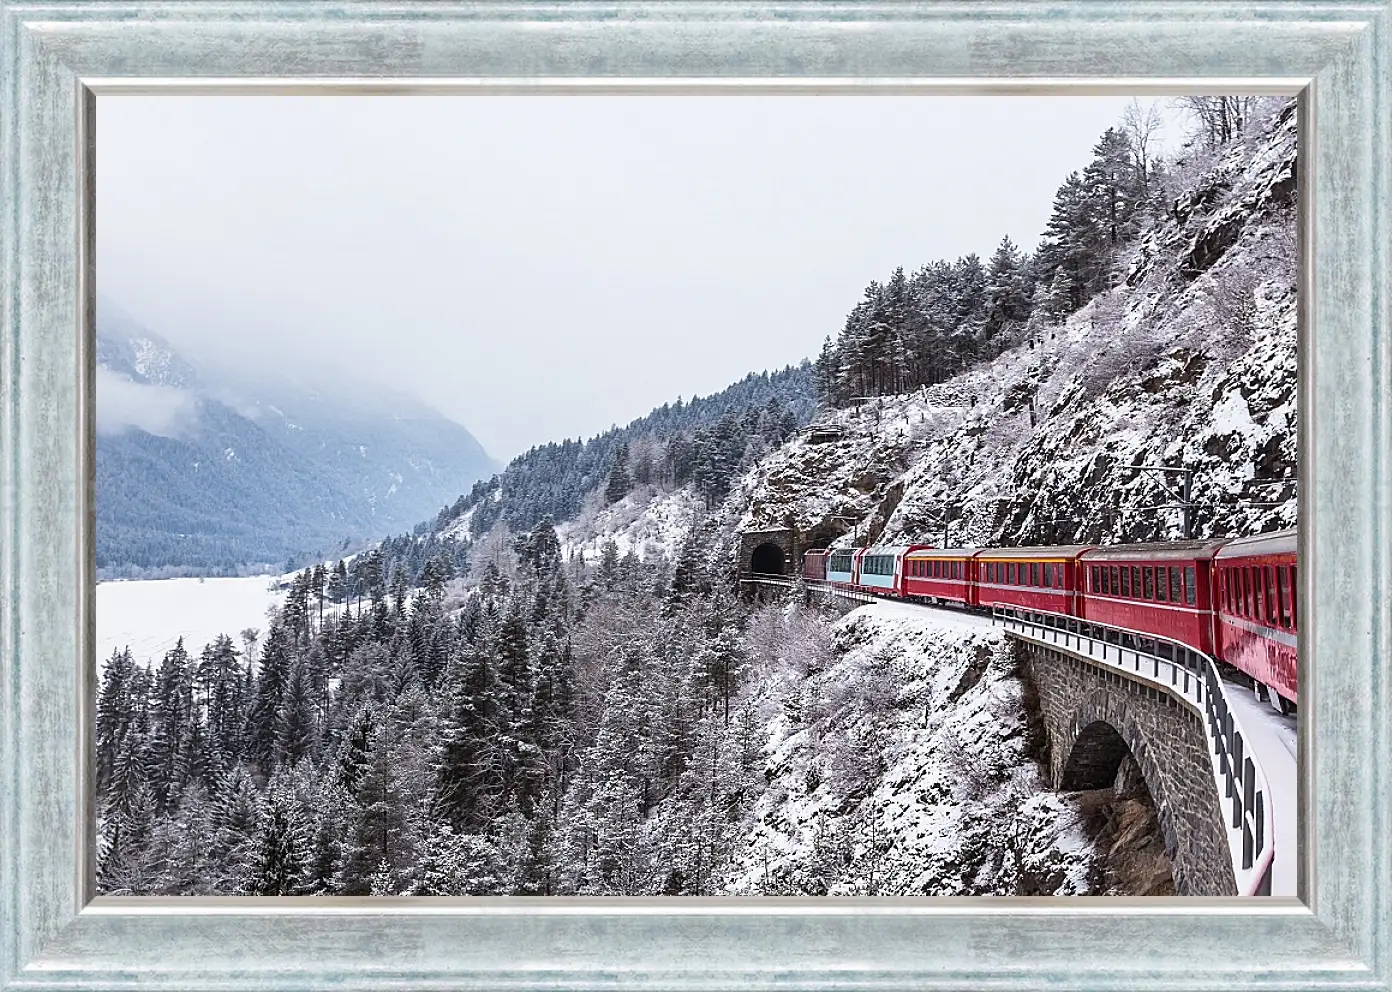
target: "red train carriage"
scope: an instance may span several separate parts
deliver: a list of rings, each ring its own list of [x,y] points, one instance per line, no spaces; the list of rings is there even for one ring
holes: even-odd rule
[[[983,549],[975,558],[975,605],[986,607],[998,606],[1078,616],[1077,601],[1080,585],[1078,574],[1078,559],[1081,554],[1092,549],[1093,545]]]
[[[1157,635],[1186,644],[1207,654],[1213,654],[1213,629],[1210,574],[1213,559],[1225,542],[1209,540],[1135,544],[1103,547],[1085,553],[1079,558],[1084,587],[1081,616],[1089,620],[1123,629]]]
[[[816,581],[825,581],[827,577],[827,565],[830,552],[826,549],[813,549],[805,552],[803,563],[803,574],[806,579]]]
[[[1236,540],[1225,545],[1214,558],[1218,656],[1266,687],[1273,706],[1288,713],[1297,703],[1297,590],[1296,529]]]
[[[972,602],[971,574],[977,549],[928,549],[912,550],[905,556],[903,566],[903,594],[908,598],[968,604]]]

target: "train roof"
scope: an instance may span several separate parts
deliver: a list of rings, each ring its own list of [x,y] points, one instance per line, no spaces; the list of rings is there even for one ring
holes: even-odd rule
[[[805,550],[804,555],[805,557],[809,555],[826,555],[831,553],[835,549],[823,548],[816,549],[809,549]]]
[[[1089,562],[1104,561],[1137,561],[1210,560],[1224,545],[1224,540],[1211,539],[1111,545],[1100,547],[1085,553],[1082,557]]]
[[[1297,528],[1289,528],[1283,530],[1271,532],[1233,540],[1226,543],[1215,557],[1222,559],[1261,555],[1284,554],[1295,554],[1297,550]]]
[[[910,552],[906,557],[922,559],[930,559],[951,558],[955,559],[970,558],[978,554],[983,549],[975,548],[941,548],[925,547]]]
[[[1006,560],[1025,559],[1029,560],[1062,559],[1072,559],[1087,551],[1093,549],[1096,545],[1069,545],[1067,546],[1047,546],[983,549],[977,553],[982,560]]]
[[[918,545],[899,545],[897,546],[875,546],[864,549],[867,555],[896,555],[905,554],[919,549],[924,546]]]

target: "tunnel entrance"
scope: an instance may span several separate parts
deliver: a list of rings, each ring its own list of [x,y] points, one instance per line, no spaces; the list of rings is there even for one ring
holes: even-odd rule
[[[751,571],[756,574],[775,575],[786,575],[786,558],[784,550],[777,544],[769,541],[756,547],[751,555]]]

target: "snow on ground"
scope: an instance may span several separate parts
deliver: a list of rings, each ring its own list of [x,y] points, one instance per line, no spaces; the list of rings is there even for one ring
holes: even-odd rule
[[[853,611],[834,625],[834,660],[790,684],[769,722],[765,772],[769,787],[757,802],[748,846],[727,887],[731,893],[954,895],[983,894],[1086,894],[1093,891],[1094,849],[1082,832],[1071,798],[1050,792],[1028,750],[1022,691],[1006,637],[983,619],[891,603],[876,603]]]
[[[1276,825],[1272,886],[1272,896],[1296,896],[1298,815],[1296,754],[1297,748],[1297,716],[1282,716],[1267,703],[1258,701],[1245,687],[1225,684],[1225,696],[1234,710],[1249,753],[1260,766],[1269,786]]]
[[[266,632],[268,609],[280,603],[283,594],[272,589],[273,576],[256,576],[235,578],[180,578],[157,580],[129,580],[98,583],[96,590],[96,647],[99,666],[117,650],[129,647],[138,662],[159,661],[181,636],[189,653],[196,654],[220,633],[226,633],[241,649],[240,632],[247,627]]]
[[[640,487],[612,505],[595,509],[557,527],[563,558],[569,559],[575,553],[592,565],[600,560],[606,540],[613,540],[622,559],[631,549],[639,559],[647,560],[662,555],[672,560],[704,508],[702,502],[686,486],[668,493],[649,487]]]

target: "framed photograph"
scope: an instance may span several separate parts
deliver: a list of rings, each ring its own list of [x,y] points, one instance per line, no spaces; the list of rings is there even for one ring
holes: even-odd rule
[[[1175,4],[384,4],[305,3],[3,3],[3,373],[0,377],[0,976],[6,988],[1146,988],[1389,987],[1390,312],[1389,5]]]

